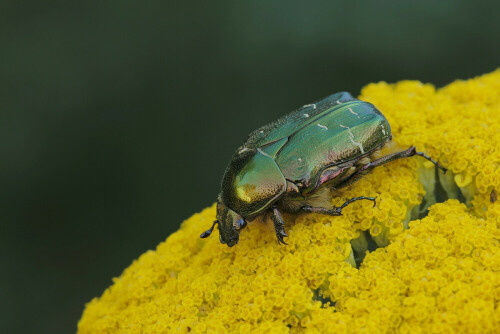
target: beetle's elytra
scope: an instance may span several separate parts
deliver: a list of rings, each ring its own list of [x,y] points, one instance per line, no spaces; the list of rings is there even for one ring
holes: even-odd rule
[[[447,171],[424,153],[416,152],[415,147],[378,158],[376,157],[382,147],[392,139],[390,126],[384,115],[371,104],[354,98],[348,92],[340,92],[327,97],[313,104],[306,105],[251,133],[243,145],[235,152],[224,174],[217,205],[217,219],[209,230],[201,234],[202,238],[208,237],[218,223],[220,242],[226,244],[230,247],[238,243],[240,232],[248,222],[262,215],[269,215],[273,221],[278,242],[286,244],[282,238],[287,237],[280,212],[312,212],[331,215],[340,215],[343,208],[354,201],[363,199],[375,201],[375,198],[361,196],[346,201],[342,206],[331,208],[330,202],[335,190],[351,184],[374,168],[394,160],[419,155],[430,161],[445,172]]]

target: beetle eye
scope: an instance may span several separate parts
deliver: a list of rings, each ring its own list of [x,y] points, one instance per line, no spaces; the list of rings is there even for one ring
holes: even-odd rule
[[[246,228],[247,222],[242,218],[240,219],[236,222],[236,228],[239,230],[244,228],[245,226]]]

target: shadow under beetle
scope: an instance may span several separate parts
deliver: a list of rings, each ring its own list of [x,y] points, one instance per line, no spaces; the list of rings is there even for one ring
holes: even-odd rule
[[[210,229],[201,234],[200,238],[206,238],[211,234],[216,224],[218,224],[220,242],[230,247],[238,243],[239,233],[249,221],[263,215],[272,218],[278,242],[286,244],[283,238],[287,236],[284,229],[284,223],[280,212],[301,213],[317,213],[338,216],[344,207],[357,200],[371,200],[375,203],[375,198],[362,196],[350,199],[340,206],[331,208],[330,202],[335,190],[351,184],[374,168],[394,160],[419,155],[430,161],[445,172],[447,171],[426,154],[416,151],[415,146],[409,149],[379,157],[380,149],[392,139],[390,125],[382,113],[369,103],[355,99],[348,92],[340,92],[327,97],[313,104],[306,105],[251,133],[245,142],[233,155],[223,177],[217,205],[217,219]]]

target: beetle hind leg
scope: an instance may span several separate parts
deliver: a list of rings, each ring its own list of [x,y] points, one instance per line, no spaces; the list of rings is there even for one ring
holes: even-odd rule
[[[284,226],[284,222],[280,213],[277,207],[273,207],[272,210],[271,217],[273,221],[276,235],[279,243],[283,244],[288,245],[283,239],[284,237],[288,237],[289,236],[285,233]]]
[[[446,173],[447,169],[438,164],[436,161],[426,154],[422,152],[417,152],[415,147],[411,147],[406,150],[386,155],[369,163],[364,165],[355,172],[352,176],[356,176],[359,173],[365,172],[379,166],[394,160],[411,157],[415,155],[421,156],[431,162],[437,167]]]
[[[447,172],[447,169],[442,166],[428,155],[422,152],[416,152],[415,150],[415,155],[417,155],[422,157],[433,163],[434,165],[440,169],[445,173]]]

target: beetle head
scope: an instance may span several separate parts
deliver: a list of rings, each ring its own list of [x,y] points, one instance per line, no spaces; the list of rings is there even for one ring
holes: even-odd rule
[[[221,243],[226,244],[230,247],[234,246],[238,242],[239,238],[239,232],[246,226],[246,222],[240,215],[223,204],[219,198],[217,205],[217,217],[219,232],[219,238]]]

